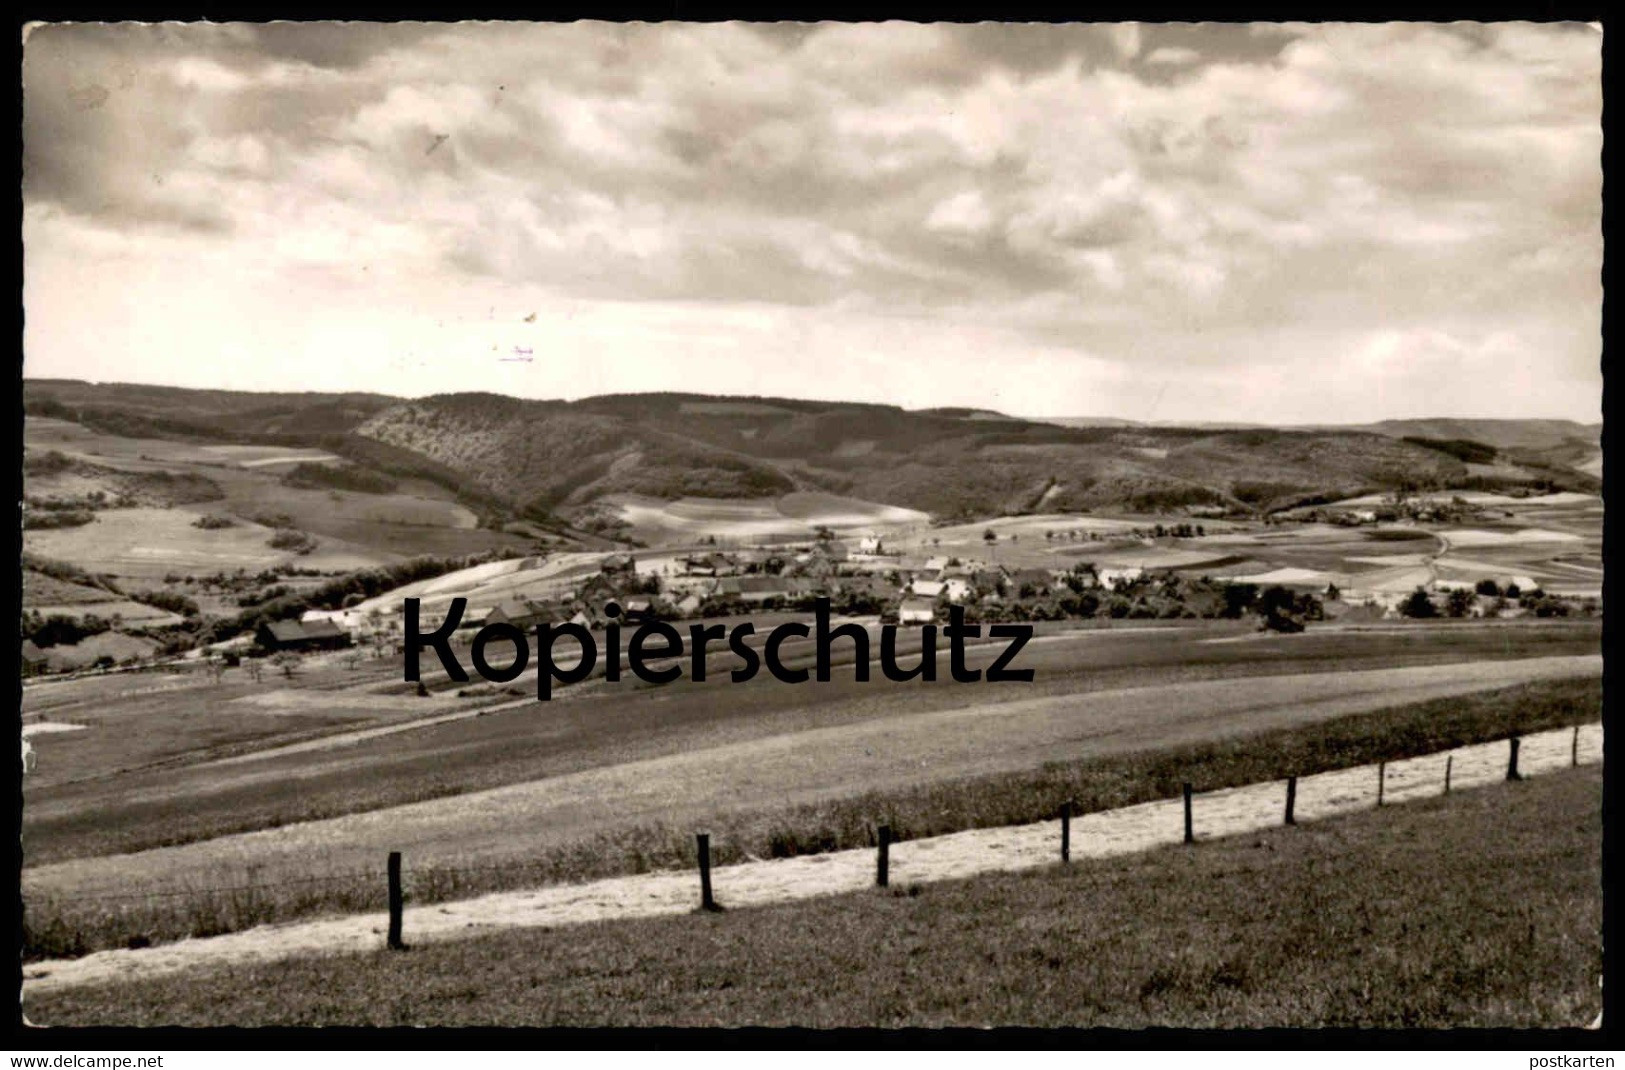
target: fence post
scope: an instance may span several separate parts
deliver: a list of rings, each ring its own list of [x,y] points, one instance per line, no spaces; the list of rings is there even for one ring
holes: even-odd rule
[[[891,830],[889,825],[881,825],[878,829],[877,882],[878,887],[887,887],[889,880],[889,848],[891,840]]]
[[[401,875],[401,852],[391,851],[387,857],[389,926],[386,946],[391,950],[404,950],[405,946],[402,940],[403,914],[403,895]]]
[[[1444,786],[1444,794],[1449,795],[1451,788],[1451,776],[1453,764],[1453,753],[1447,756]]]
[[[1184,825],[1184,843],[1189,844],[1194,842],[1193,820],[1192,811],[1192,787],[1189,782],[1185,782],[1182,789],[1183,793]]]
[[[1067,799],[1061,806],[1061,858],[1064,863],[1070,861],[1070,826],[1073,802]]]
[[[713,896],[711,879],[709,837],[708,833],[697,833],[696,838],[701,881],[701,910],[715,912],[719,910]]]
[[[1579,744],[1580,726],[1576,725],[1573,730],[1573,734],[1571,748],[1571,763],[1573,767],[1578,767],[1578,750]]]
[[[1386,761],[1379,762],[1379,779],[1378,792],[1376,804],[1379,808],[1383,806],[1384,800],[1386,772]]]
[[[1293,775],[1288,777],[1284,821],[1285,825],[1295,825],[1295,820],[1294,812],[1297,787],[1297,777]]]
[[[1518,758],[1521,741],[1519,737],[1515,736],[1510,739],[1509,763],[1506,778],[1509,782],[1521,779],[1518,772]]]

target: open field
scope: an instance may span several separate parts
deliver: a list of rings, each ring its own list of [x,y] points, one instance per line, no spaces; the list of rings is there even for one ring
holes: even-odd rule
[[[24,532],[24,550],[84,568],[155,584],[171,573],[209,573],[242,569],[255,572],[278,565],[297,563],[300,567],[336,571],[367,567],[388,560],[387,556],[323,539],[316,550],[304,556],[268,546],[274,530],[244,520],[229,529],[205,530],[192,526],[201,512],[177,509],[134,508],[101,511],[94,522],[82,527]]]
[[[690,913],[695,903],[693,872],[659,872],[418,905],[405,913],[412,944],[464,939],[489,930],[547,927]],[[138,980],[198,967],[370,950],[378,945],[377,915],[369,912],[294,924],[256,927],[221,938],[185,940],[155,948],[112,949],[75,959],[47,959],[25,968],[25,984],[35,992],[114,979]],[[1295,812],[1298,823],[1320,821],[1354,812],[1446,794],[1446,770],[1455,792],[1505,782],[1510,743],[1503,739],[1376,765],[1353,766],[1298,777]],[[1057,823],[1053,818],[1034,823],[981,828],[935,836],[911,836],[896,843],[889,868],[894,880],[911,885],[1055,865]],[[811,855],[740,862],[713,870],[713,887],[728,908],[759,906],[861,890],[874,884],[874,850],[855,848]],[[1110,858],[1182,842],[1182,813],[1178,797],[1089,812],[1074,821],[1074,860]],[[1194,824],[1196,842],[1269,830],[1281,823],[1285,782],[1278,779],[1200,793]],[[1594,724],[1524,734],[1518,768],[1525,779],[1602,761],[1602,725]],[[412,867],[403,871],[406,895],[416,903],[448,873]]]
[[[860,844],[876,812],[892,812],[894,826],[911,836],[1037,819],[1069,794],[1096,808],[1166,795],[1168,779],[1221,755],[1257,753],[1263,764],[1223,765],[1198,780],[1218,786],[1274,776],[1301,736],[1326,746],[1297,760],[1306,769],[1419,752],[1596,714],[1595,659],[1578,659],[1579,679],[1560,679],[1567,666],[1549,663],[1553,683],[1499,697],[1434,702],[1388,719],[1411,726],[1396,735],[1367,713],[1403,700],[1479,691],[1505,678],[1494,664],[1475,665],[1460,684],[1443,683],[1439,669],[1354,673],[1341,690],[1324,676],[1258,678],[1100,693],[1069,703],[1019,703],[992,718],[976,708],[810,732],[600,767],[472,794],[123,855],[32,865],[24,873],[30,903],[69,903],[88,895],[163,895],[144,910],[104,915],[69,907],[70,931],[119,933],[149,917],[155,935],[194,931],[191,912],[171,913],[195,892],[212,887],[318,881],[293,902],[270,897],[277,913],[252,915],[259,921],[322,907],[355,909],[349,895],[376,893],[371,877],[357,884],[344,875],[374,869],[385,851],[402,848],[421,866],[496,868],[484,886],[459,880],[441,889],[442,895],[643,870],[688,858],[693,827],[716,828],[726,861],[748,852],[824,850]],[[389,780],[380,766],[370,786],[346,753],[308,760],[194,771],[212,782],[236,781],[235,795],[163,797],[172,780],[185,787],[186,769],[146,778],[148,789],[115,808],[42,825],[93,850],[109,833],[146,838],[183,822],[221,821],[220,805],[297,807],[311,801],[291,771],[303,764],[349,771],[308,785],[353,806]],[[524,748],[518,711],[447,724],[394,738],[430,756],[469,753],[446,739],[501,726],[513,752]],[[1110,771],[1129,754],[1144,755],[1152,767],[1145,780]],[[87,731],[41,738],[37,745],[62,747]],[[25,853],[38,861],[40,837],[25,831]],[[1364,677],[1388,678],[1363,698],[1358,690]],[[96,793],[107,785],[70,785],[66,790]],[[1532,662],[1516,678],[1539,678]]]
[[[851,530],[883,532],[889,529],[924,526],[929,520],[927,514],[915,510],[802,490],[775,499],[753,500],[686,498],[670,501],[624,495],[606,497],[602,503],[629,526],[632,537],[647,545],[690,544],[713,538],[724,544],[742,541],[790,541],[809,538],[821,525],[842,533]]]
[[[1439,491],[1419,492],[1410,495],[1411,499],[1444,502],[1459,498],[1472,504],[1524,510],[1584,504],[1595,500],[1594,496],[1570,491],[1521,497],[1471,490],[1448,489]],[[1331,505],[1339,508],[1380,505],[1391,498],[1389,494],[1369,494],[1335,502]]]
[[[30,415],[23,420],[24,443],[27,449],[54,450],[76,459],[132,470],[154,471],[169,465],[206,465],[222,467],[232,462],[225,455],[210,452],[200,444],[164,439],[130,437],[101,433],[67,419]]]
[[[92,665],[102,658],[111,658],[115,663],[130,658],[144,658],[154,653],[158,643],[145,637],[108,631],[87,637],[76,643],[53,646],[46,650],[53,665],[74,669],[82,668]]]
[[[25,446],[31,451],[51,450],[119,472],[202,476],[218,486],[225,498],[197,505],[183,515],[186,524],[202,513],[231,514],[251,533],[255,517],[279,515],[325,544],[300,565],[328,569],[363,567],[418,554],[456,555],[529,545],[525,538],[477,528],[478,517],[443,488],[419,479],[399,479],[396,491],[378,494],[287,486],[282,475],[299,463],[341,463],[326,450],[280,446],[203,443],[127,437],[100,433],[62,419],[30,416],[24,423]],[[281,561],[287,553],[258,554],[251,548],[239,548],[238,558],[209,567],[230,542],[195,544],[189,539],[180,543],[181,571],[244,567],[254,571]],[[37,551],[99,571],[121,572],[118,559],[98,560],[94,547],[68,541],[65,552],[53,552],[49,539]],[[171,542],[172,526],[143,513],[114,522],[121,529],[137,524],[148,541]],[[131,510],[100,513],[92,528]],[[346,559],[312,563],[312,559],[337,552]],[[199,535],[230,535],[229,529]]]
[[[314,864],[347,870],[399,848],[429,862],[513,860],[537,849],[642,823],[698,821],[712,815],[749,813],[771,806],[793,806],[956,779],[1016,772],[1056,761],[1185,745],[1532,680],[1592,675],[1600,671],[1600,657],[1585,657],[1225,680],[1103,691],[1084,696],[1018,701],[994,699],[956,709],[805,730],[571,772],[474,792],[100,860],[86,859],[30,867],[24,882],[32,887],[125,887],[182,882],[230,862],[286,873]],[[347,748],[329,755],[268,762],[277,772],[251,765],[201,770],[202,778],[229,789],[265,784],[299,759],[314,767],[354,765]],[[128,786],[126,808],[147,812],[177,799],[172,785]],[[28,822],[48,827],[67,816],[59,804],[39,802]],[[453,739],[484,719],[431,726],[423,734]],[[535,713],[519,708],[493,717],[535,719]],[[62,740],[64,748],[94,735],[82,731]]]
[[[365,1024],[930,1026],[935,1025],[1141,1026],[1579,1026],[1594,1018],[1600,1001],[1600,772],[1594,768],[1185,849],[931,886],[904,886],[769,908],[513,933],[385,953],[243,965],[120,984],[39,992],[24,1001],[31,1022],[49,1025]]]
[[[104,603],[116,600],[116,596],[103,589],[62,580],[26,567],[22,573],[22,602],[25,609],[43,605],[62,606],[82,606],[93,603]]]
[[[78,618],[93,615],[104,618],[119,617],[122,628],[141,629],[163,627],[181,622],[183,618],[178,614],[126,599],[109,599],[95,602],[77,601],[61,604],[33,602],[25,604],[26,608],[45,616],[65,616]]]
[[[377,708],[373,692],[403,691],[398,656],[371,660],[352,670],[339,658],[312,660],[293,682],[274,674],[256,686],[237,668],[215,686],[200,674],[177,680],[145,674],[33,686],[24,693],[23,714],[90,724],[93,731],[44,742],[25,794],[25,847],[32,862],[134,849],[380,807],[795,733],[1020,702],[1066,702],[1074,695],[1252,677],[1450,665],[1480,659],[1583,655],[1596,652],[1600,627],[1594,622],[1459,624],[1453,626],[1405,627],[1377,633],[1330,628],[1290,637],[1257,635],[1224,623],[1183,628],[1079,630],[1044,624],[1017,663],[1034,669],[1033,684],[962,686],[943,678],[935,683],[858,683],[851,677],[849,645],[831,683],[787,687],[763,676],[745,685],[727,682],[732,655],[720,655],[706,684],[684,679],[665,687],[594,683],[561,690],[551,702],[296,758],[267,758],[230,772],[191,767],[242,750],[221,748],[218,732],[268,748],[321,734],[405,721],[443,712],[454,697],[425,699],[403,692],[394,708]],[[326,703],[326,711],[268,716],[236,703],[251,691],[312,690]],[[785,644],[791,667],[811,661],[811,643]],[[972,648],[968,665],[985,666],[997,650]],[[1214,645],[1201,640],[1218,635],[1244,635],[1244,642]],[[904,633],[900,656],[918,649],[918,633]],[[1180,712],[1166,709],[1145,727],[1150,732]],[[513,684],[534,689],[529,675]]]

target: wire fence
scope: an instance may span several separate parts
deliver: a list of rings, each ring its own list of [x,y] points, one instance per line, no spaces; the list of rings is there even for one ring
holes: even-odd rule
[[[557,876],[557,863],[539,860],[427,865],[406,870],[400,852],[390,852],[381,865],[269,880],[111,892],[91,892],[60,896],[49,893],[25,894],[35,908],[69,909],[86,904],[152,905],[175,902],[217,902],[239,897],[238,919],[251,924],[270,919],[255,904],[256,897],[287,898],[296,890],[314,893],[317,899],[336,889],[341,900],[353,909],[375,909],[386,902],[390,918],[390,947],[400,946],[405,901],[444,900],[450,892],[517,887],[522,878]],[[1084,811],[1068,798],[1048,820],[1060,822],[1056,856],[1063,865],[1073,860],[1073,819],[1125,813],[1121,810]],[[712,854],[709,833],[695,833],[691,865],[699,871],[699,907],[703,910],[719,910],[712,883]],[[875,850],[875,884],[883,888],[890,884],[891,846],[905,841],[887,821],[871,824],[870,842]],[[1299,775],[1290,775],[1237,788],[1214,789],[1215,795],[1259,790],[1284,781],[1279,813],[1282,826],[1298,823]],[[1183,819],[1183,844],[1196,844],[1198,803],[1205,793],[1186,781],[1179,796]],[[1519,766],[1523,737],[1515,735],[1476,746],[1507,745],[1505,779],[1523,779]],[[1442,794],[1451,793],[1456,752],[1438,752],[1405,760],[1407,765],[1443,756]],[[1389,762],[1375,763],[1375,807],[1388,803]],[[1567,764],[1580,766],[1581,726],[1573,726]],[[1409,768],[1401,786],[1413,798],[1419,783]],[[1347,776],[1367,766],[1323,771],[1315,776]],[[1221,825],[1222,807],[1214,802],[1214,822]],[[1549,766],[1553,758],[1543,752],[1543,761]]]

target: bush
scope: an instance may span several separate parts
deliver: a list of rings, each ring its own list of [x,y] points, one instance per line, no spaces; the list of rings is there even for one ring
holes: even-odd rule
[[[1446,608],[1447,614],[1453,618],[1460,618],[1468,616],[1476,601],[1476,594],[1464,588],[1451,589],[1447,597]]]
[[[1224,608],[1221,615],[1229,619],[1239,619],[1252,609],[1258,598],[1258,589],[1256,585],[1245,583],[1227,583],[1223,589]]]
[[[1400,613],[1404,616],[1416,619],[1424,619],[1437,617],[1439,613],[1438,608],[1432,601],[1423,587],[1417,587],[1413,592],[1399,607]]]
[[[71,459],[59,451],[51,450],[43,453],[25,451],[23,462],[23,473],[30,475],[46,475],[58,473],[70,469],[74,463]]]
[[[317,547],[317,542],[309,535],[291,528],[280,528],[274,534],[267,544],[272,548],[282,550],[289,550],[301,555],[307,554]]]
[[[111,630],[111,622],[94,614],[87,614],[82,617],[56,614],[40,619],[35,613],[24,618],[22,632],[41,648],[75,644],[83,639]]]
[[[31,511],[24,514],[23,523],[23,530],[47,530],[83,526],[95,521],[95,515],[92,511],[81,509],[54,509],[49,511],[39,512]]]
[[[170,592],[160,591],[152,591],[131,595],[135,600],[151,606],[184,616],[196,616],[201,612],[198,604],[190,598]]]
[[[236,526],[236,521],[229,517],[217,515],[204,515],[193,521],[191,526],[205,530],[213,530],[229,528]]]
[[[376,494],[387,494],[396,490],[399,486],[394,480],[363,468],[348,466],[341,467],[306,462],[298,464],[282,478],[283,485],[305,489],[334,489]]]

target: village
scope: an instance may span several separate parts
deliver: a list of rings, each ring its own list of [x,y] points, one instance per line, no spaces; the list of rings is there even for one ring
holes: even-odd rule
[[[1490,567],[1477,578],[1438,568],[1436,555],[1403,554],[1366,558],[1367,569],[1342,573],[1286,565],[1267,569],[1248,556],[1216,551],[1186,563],[1170,545],[1187,546],[1207,535],[1199,525],[1155,523],[1104,540],[1096,531],[1080,536],[1101,546],[1100,561],[1126,560],[1124,547],[1138,548],[1146,564],[1100,564],[1081,556],[1063,568],[996,559],[1001,541],[994,526],[984,530],[982,554],[892,549],[883,533],[842,538],[826,527],[806,542],[535,556],[481,565],[336,609],[308,608],[296,619],[263,622],[252,632],[187,653],[191,659],[275,655],[364,647],[380,654],[403,650],[401,611],[405,597],[420,597],[420,629],[438,629],[454,596],[468,599],[456,629],[465,639],[488,624],[503,623],[528,631],[542,624],[570,623],[594,630],[605,628],[604,605],[615,601],[626,623],[810,613],[818,599],[828,598],[835,614],[910,627],[941,623],[950,605],[963,607],[967,621],[1129,621],[1259,618],[1260,626],[1294,632],[1313,622],[1359,623],[1386,620],[1593,616],[1601,612],[1598,600],[1577,592],[1550,593],[1514,567]],[[1431,537],[1419,528],[1387,529],[1406,546]],[[1081,537],[1065,528],[1046,531],[1045,544]],[[1319,511],[1304,524],[1350,526]],[[1369,524],[1358,509],[1331,514]],[[1159,551],[1170,565],[1156,568]]]

